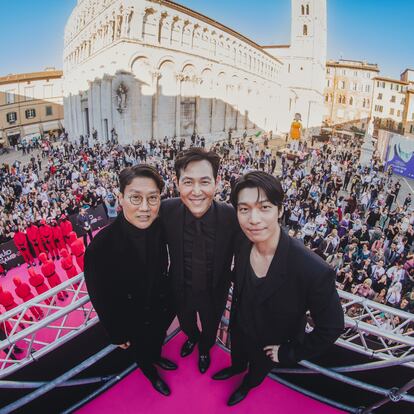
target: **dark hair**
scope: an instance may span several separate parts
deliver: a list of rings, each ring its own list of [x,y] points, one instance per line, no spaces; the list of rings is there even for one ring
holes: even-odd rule
[[[284,199],[284,192],[279,179],[269,174],[262,171],[252,171],[238,178],[234,184],[231,193],[231,202],[234,207],[237,208],[238,200],[238,195],[240,191],[246,188],[255,188],[262,189],[265,193],[269,201],[276,206],[281,207]]]
[[[207,151],[204,149],[199,147],[195,147],[179,153],[176,158],[174,167],[175,169],[177,180],[180,178],[181,170],[185,170],[189,163],[197,161],[207,160],[211,165],[213,172],[214,179],[216,180],[217,178],[220,162],[220,156],[212,151]]]
[[[130,167],[125,168],[120,172],[119,177],[119,181],[120,191],[123,195],[126,187],[137,177],[142,177],[149,178],[153,180],[161,193],[164,187],[164,182],[161,176],[157,170],[152,166],[145,164],[141,164]]]

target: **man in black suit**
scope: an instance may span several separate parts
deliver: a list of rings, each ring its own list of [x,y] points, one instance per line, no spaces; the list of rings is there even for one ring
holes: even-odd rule
[[[232,203],[237,210],[237,216],[241,228],[249,240],[245,240],[241,245],[235,261],[235,275],[230,322],[232,365],[215,374],[212,379],[223,380],[248,370],[241,385],[230,397],[227,405],[235,405],[244,399],[252,388],[260,384],[276,363],[288,366],[326,351],[340,335],[344,326],[344,317],[335,285],[335,272],[318,256],[308,249],[299,241],[290,237],[282,230],[278,222],[283,213],[283,191],[279,180],[266,172],[253,171],[238,179],[232,191]],[[312,332],[305,334],[306,314],[309,309],[314,325]]]
[[[333,252],[334,254],[335,248],[333,242],[333,237],[330,235],[328,235],[327,238],[322,241],[322,242],[315,251],[315,253],[326,260]]]
[[[107,332],[112,343],[123,349],[131,348],[138,365],[157,391],[164,395],[170,395],[170,388],[160,377],[155,366],[168,370],[178,368],[173,362],[161,357],[161,349],[166,332],[174,316],[167,271],[168,261],[166,245],[163,240],[161,225],[157,217],[160,206],[160,195],[164,185],[162,178],[154,167],[142,165],[126,168],[120,174],[120,195],[119,200],[123,210],[112,224],[101,230],[88,247],[85,254],[85,279],[91,300],[102,324]]]
[[[80,230],[80,235],[83,235],[84,245],[87,246],[87,237],[89,234],[89,238],[91,242],[93,239],[93,235],[91,227],[91,223],[89,217],[85,208],[80,208],[80,211],[78,215],[77,214],[76,222]]]
[[[181,349],[181,357],[191,354],[197,342],[199,349],[199,358],[198,365],[201,373],[205,373],[210,365],[209,351],[215,342],[217,330],[227,300],[231,277],[231,267],[233,256],[234,238],[238,230],[237,222],[234,210],[231,205],[213,201],[217,189],[220,158],[215,152],[208,152],[201,148],[192,148],[176,157],[175,169],[180,198],[164,200],[161,207],[161,216],[167,239],[171,263],[170,271],[178,318],[183,331],[188,337]],[[202,328],[201,333],[197,324],[197,312],[200,319]]]

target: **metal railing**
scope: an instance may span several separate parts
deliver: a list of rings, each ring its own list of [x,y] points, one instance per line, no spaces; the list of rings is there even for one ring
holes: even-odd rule
[[[385,388],[356,379],[344,374],[347,374],[382,369],[389,367],[402,366],[414,369],[414,331],[403,332],[414,319],[414,315],[343,291],[338,290],[345,315],[345,333],[336,341],[336,345],[378,360],[361,364],[326,368],[305,360],[298,363],[304,368],[276,368],[272,370],[270,377],[304,394],[340,409],[350,412],[367,414],[388,403],[403,401],[414,404],[414,395],[407,394],[414,386],[414,379],[399,387]],[[382,396],[383,398],[369,407],[353,407],[317,394],[281,378],[278,374],[320,374],[339,382]],[[221,347],[229,351],[231,346],[228,331],[228,316],[230,309],[231,301],[230,297],[219,327],[218,343]],[[307,327],[308,331],[312,329],[311,323]]]
[[[345,315],[345,322],[346,330],[337,343],[342,347],[376,359],[390,361],[400,361],[407,357],[414,356],[414,331],[412,328],[414,321],[414,314],[397,309],[342,291],[338,291],[340,296]],[[404,365],[414,369],[414,359],[404,359]]]
[[[308,361],[301,361],[299,368],[277,368],[271,371],[270,377],[300,392],[343,410],[356,413],[369,413],[389,402],[405,401],[414,404],[414,395],[408,394],[409,390],[414,387],[414,379],[399,387],[385,388],[350,377],[346,374],[382,369],[394,366],[402,366],[414,369],[414,333],[406,329],[414,320],[413,314],[389,307],[343,291],[338,291],[345,314],[345,332],[337,342],[337,345],[377,360],[360,364],[325,368]],[[0,360],[0,379],[12,373],[66,342],[96,323],[98,319],[90,302],[86,289],[83,274],[73,278],[0,316],[0,323],[10,322],[12,328],[7,338],[0,342],[0,349],[6,352],[6,358]],[[27,396],[1,409],[0,413],[7,413],[30,402],[54,388],[96,383],[104,383],[100,388],[87,398],[89,400],[131,371],[136,368],[136,364],[130,367],[122,373],[103,377],[95,377],[83,379],[72,379],[77,374],[112,352],[117,347],[110,345],[74,368],[51,382],[38,381],[30,382],[0,381],[0,388],[36,389]],[[311,375],[320,374],[332,379],[381,396],[380,400],[368,408],[352,407],[341,403],[315,393],[281,378],[279,374],[302,374]],[[229,351],[228,320],[231,301],[230,294],[228,305],[221,322],[217,341],[220,346]],[[45,317],[37,322],[28,321],[28,315],[32,306],[40,307],[45,313]],[[83,315],[75,326],[68,323],[69,317],[74,311]],[[20,359],[13,359],[14,350],[23,343],[25,355]],[[63,305],[59,304],[58,295],[66,290],[70,295]],[[45,330],[55,332],[52,340],[46,341],[40,337]],[[310,324],[307,329],[312,329]]]
[[[98,318],[91,305],[83,275],[82,273],[72,278],[5,313],[0,315],[0,322],[1,328],[6,338],[0,342],[0,352],[4,352],[5,356],[0,358],[0,379],[9,375],[60,346],[98,322]],[[34,307],[45,315],[38,321],[32,320],[31,311]],[[58,298],[67,296],[62,303]]]

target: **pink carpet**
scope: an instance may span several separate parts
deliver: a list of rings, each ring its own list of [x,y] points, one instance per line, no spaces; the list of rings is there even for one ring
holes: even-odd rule
[[[77,411],[78,414],[99,414],[112,413],[120,414],[133,413],[170,414],[174,413],[187,414],[216,414],[225,412],[250,414],[255,413],[264,414],[269,413],[292,414],[333,414],[342,412],[296,392],[268,378],[264,382],[261,386],[251,391],[246,399],[234,407],[227,407],[226,403],[228,398],[241,382],[241,375],[225,381],[212,381],[211,375],[222,368],[229,365],[229,355],[215,345],[211,353],[212,363],[210,368],[204,376],[198,372],[197,363],[197,352],[186,358],[179,357],[179,350],[184,340],[183,334],[179,334],[167,344],[164,350],[164,355],[179,364],[179,370],[170,372],[160,371],[172,390],[171,396],[165,397],[157,393],[139,369],[135,371],[97,398]]]

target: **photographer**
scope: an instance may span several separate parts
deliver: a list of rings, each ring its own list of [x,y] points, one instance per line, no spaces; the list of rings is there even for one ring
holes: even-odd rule
[[[84,240],[84,245],[87,246],[87,237],[89,234],[89,240],[92,241],[93,237],[90,220],[88,214],[87,216],[87,211],[85,208],[81,208],[76,220],[76,222],[80,229]]]

